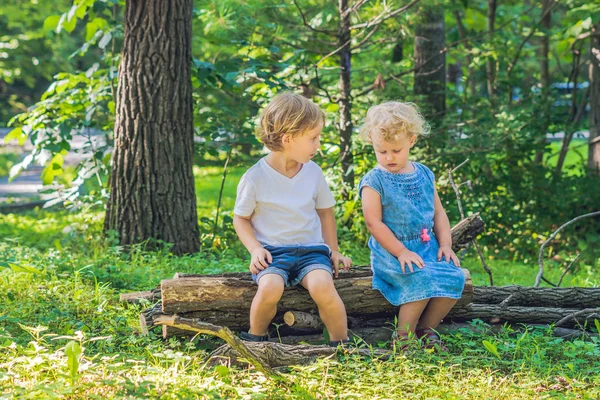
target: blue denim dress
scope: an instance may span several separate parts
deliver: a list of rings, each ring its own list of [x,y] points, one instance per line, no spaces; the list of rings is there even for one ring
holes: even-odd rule
[[[359,193],[362,198],[362,190],[366,185],[380,194],[382,205],[382,220],[402,243],[410,250],[416,253],[423,259],[425,266],[421,269],[413,264],[414,273],[407,269],[403,274],[399,261],[371,236],[368,243],[371,251],[371,267],[373,271],[372,285],[393,305],[399,305],[424,299],[436,297],[460,299],[465,281],[465,276],[461,269],[456,267],[453,262],[437,261],[439,244],[433,232],[434,200],[434,175],[430,169],[413,161],[414,171],[406,174],[392,173],[376,166],[361,179],[359,186]],[[427,229],[430,240],[422,239],[423,229]]]

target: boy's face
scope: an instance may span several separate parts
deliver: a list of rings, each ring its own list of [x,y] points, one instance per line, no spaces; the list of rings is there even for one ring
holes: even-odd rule
[[[396,173],[400,172],[407,167],[410,149],[414,146],[416,140],[416,136],[411,136],[409,137],[403,137],[400,139],[393,141],[386,141],[379,137],[373,138],[372,143],[375,151],[377,162],[385,169],[390,172]]]
[[[320,124],[316,127],[306,131],[303,134],[294,136],[288,136],[283,142],[285,151],[296,161],[303,164],[308,163],[314,156],[321,147],[320,139],[323,126],[324,125]]]

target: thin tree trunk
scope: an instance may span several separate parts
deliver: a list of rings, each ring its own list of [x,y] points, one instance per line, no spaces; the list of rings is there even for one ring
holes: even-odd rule
[[[590,91],[590,111],[589,132],[588,171],[590,175],[600,175],[600,24],[594,26],[594,33],[591,38],[590,53],[590,65],[589,69]]]
[[[137,243],[151,238],[173,244],[172,250],[176,255],[199,251],[199,238],[193,172],[193,129],[191,76],[190,78],[192,0],[126,1],[122,60],[120,64],[115,127],[115,148],[112,159],[111,192],[105,220],[105,230],[113,230],[118,233],[121,244],[126,245]]]
[[[496,70],[495,61],[492,57],[488,57],[486,65],[487,82],[487,86],[488,94],[490,101],[493,101],[495,97],[495,76]],[[490,31],[490,41],[493,37],[493,32],[495,28],[495,23],[497,4],[497,0],[488,0],[487,27],[489,33]]]
[[[416,25],[415,36],[414,56],[416,68],[414,78],[414,95],[423,95],[426,102],[428,113],[438,119],[442,118],[446,109],[446,98],[445,94],[446,78],[446,61],[445,52],[442,51],[445,46],[445,33],[444,10],[443,5],[426,5],[421,10],[422,20]],[[424,63],[433,57],[436,57],[430,62]]]
[[[543,109],[542,122],[540,129],[540,135],[534,161],[536,165],[541,165],[545,149],[546,137],[550,123],[550,107],[549,96],[550,84],[549,61],[549,36],[548,32],[550,28],[551,18],[551,11],[547,11],[551,7],[554,0],[543,0],[542,5],[542,16],[543,14],[542,25],[544,31],[541,40],[540,56],[541,64],[541,84]]]
[[[473,59],[472,55],[470,53],[472,46],[467,42],[466,46],[469,51],[466,56],[467,61],[468,65],[467,76],[467,82],[468,92],[471,98],[474,98],[476,95],[476,85],[475,72],[473,67],[471,66]],[[467,33],[458,10],[455,10],[453,13],[455,17],[459,33],[460,40],[467,40]]]
[[[343,196],[348,199],[354,186],[353,155],[351,149],[351,137],[353,129],[352,117],[351,88],[351,50],[350,13],[345,12],[348,7],[348,0],[339,0],[340,26],[340,30],[338,36],[338,45],[341,49],[339,55],[340,74],[339,85],[340,94],[338,102],[340,110],[339,130],[340,132],[340,153],[344,187],[343,190]]]

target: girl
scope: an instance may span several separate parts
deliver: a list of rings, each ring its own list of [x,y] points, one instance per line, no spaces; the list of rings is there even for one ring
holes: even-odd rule
[[[379,290],[390,303],[400,306],[397,329],[393,336],[393,340],[400,343],[402,349],[406,348],[413,335],[424,340],[426,347],[446,350],[434,330],[461,296],[465,280],[458,258],[452,249],[450,224],[434,185],[434,176],[430,169],[419,163],[408,161],[409,154],[418,137],[427,134],[429,128],[413,103],[388,102],[370,108],[361,131],[362,138],[373,146],[378,165],[364,176],[359,185],[359,190],[365,222],[371,234],[369,241],[373,274],[373,288]]]

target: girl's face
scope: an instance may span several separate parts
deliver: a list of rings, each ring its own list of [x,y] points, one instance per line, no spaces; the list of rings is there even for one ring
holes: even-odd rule
[[[408,163],[408,159],[410,150],[414,145],[416,141],[416,136],[404,137],[394,141],[384,141],[381,137],[375,136],[372,141],[378,163],[386,170],[393,173],[401,173],[412,172],[407,169],[411,169]]]
[[[318,126],[310,130],[305,131],[303,134],[294,136],[289,135],[289,136],[283,138],[284,150],[296,161],[303,164],[308,163],[314,156],[321,147],[320,141],[321,137],[322,125],[318,125]]]

